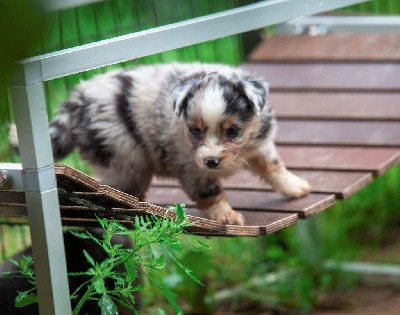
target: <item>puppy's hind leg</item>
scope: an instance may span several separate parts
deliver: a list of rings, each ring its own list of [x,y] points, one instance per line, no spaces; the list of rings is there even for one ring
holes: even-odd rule
[[[297,198],[308,194],[311,190],[311,185],[305,180],[299,177],[288,170],[287,169],[277,153],[274,143],[271,142],[260,151],[258,155],[254,156],[248,160],[249,165],[252,172],[271,184],[272,188],[276,191],[288,196]]]
[[[205,217],[223,224],[244,225],[244,217],[238,212],[232,209],[232,208],[227,201],[219,180],[210,178],[190,177],[181,178],[183,188],[192,200],[196,201],[198,208],[203,211]]]

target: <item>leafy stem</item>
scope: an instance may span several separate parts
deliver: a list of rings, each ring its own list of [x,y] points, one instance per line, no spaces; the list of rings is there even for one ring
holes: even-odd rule
[[[83,231],[69,231],[75,236],[82,239],[93,241],[94,245],[100,247],[105,255],[103,261],[97,261],[84,249],[82,253],[89,265],[89,269],[79,272],[72,272],[68,274],[70,277],[83,276],[83,281],[71,295],[71,299],[78,301],[73,311],[73,315],[78,315],[87,301],[97,301],[102,314],[111,315],[118,314],[116,303],[135,311],[135,303],[134,292],[142,292],[143,284],[137,284],[140,272],[140,266],[143,266],[144,274],[151,286],[160,289],[166,299],[178,314],[182,312],[176,300],[176,296],[153,271],[163,270],[166,266],[164,253],[196,283],[201,284],[190,269],[181,264],[175,256],[178,253],[183,251],[184,245],[202,251],[209,247],[194,237],[183,240],[179,237],[186,233],[185,228],[191,225],[187,219],[182,205],[176,205],[176,219],[165,217],[161,218],[153,216],[145,217],[134,217],[132,225],[128,228],[116,221],[103,218],[98,218],[99,223],[103,230],[101,237],[97,237],[87,230]],[[19,270],[0,274],[4,277],[24,277],[32,284],[32,288],[24,292],[20,292],[16,298],[16,307],[21,307],[37,302],[35,276],[32,258],[23,256],[19,262],[10,260]],[[113,242],[115,236],[129,237],[133,242],[133,248],[124,248],[122,244]]]

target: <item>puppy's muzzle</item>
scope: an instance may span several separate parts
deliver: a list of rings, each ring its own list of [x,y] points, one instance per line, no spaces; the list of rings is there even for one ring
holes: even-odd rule
[[[221,159],[218,157],[206,157],[208,158],[204,158],[204,162],[207,167],[212,169],[217,168],[220,163]]]

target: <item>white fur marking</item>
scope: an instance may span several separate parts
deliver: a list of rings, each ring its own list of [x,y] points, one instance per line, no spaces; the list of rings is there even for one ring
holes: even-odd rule
[[[201,101],[201,107],[202,117],[204,122],[207,126],[209,131],[215,132],[219,126],[226,106],[224,98],[221,90],[214,86],[212,86],[205,89],[203,97]]]

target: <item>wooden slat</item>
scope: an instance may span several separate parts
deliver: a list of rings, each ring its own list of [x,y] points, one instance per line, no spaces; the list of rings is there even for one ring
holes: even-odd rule
[[[260,235],[266,234],[270,234],[277,231],[294,224],[297,222],[298,216],[297,214],[289,213],[283,213],[264,211],[238,211],[243,215],[245,219],[245,227],[229,225],[226,226],[226,235],[240,235],[241,230],[249,235],[249,228],[257,228]],[[188,208],[188,214],[198,217],[202,217],[203,213],[199,210],[194,208]]]
[[[322,36],[312,36],[304,35],[298,36],[294,35],[275,35],[268,38],[258,45],[248,57],[248,59],[254,62],[276,61],[277,62],[287,61],[298,62],[303,62],[307,61],[318,62],[328,61],[333,62],[346,62],[350,61],[365,62],[383,62],[400,61],[400,34],[396,33],[372,33],[366,34],[342,33],[340,34],[330,34]]]
[[[352,121],[312,121],[304,120],[300,121],[294,120],[281,120],[279,123],[279,128],[276,140],[276,144],[331,145],[370,146],[387,146],[400,147],[400,122]]]
[[[297,199],[290,199],[278,193],[266,191],[246,191],[226,190],[227,199],[233,208],[239,210],[275,211],[280,212],[287,212],[296,213],[303,218],[310,216],[321,211],[334,204],[335,200],[334,195],[324,194],[313,194]],[[189,207],[195,207],[194,202],[188,198],[180,188],[151,187],[147,194],[147,200],[152,203],[164,206],[172,205],[178,203],[183,202]]]
[[[307,180],[312,186],[312,191],[322,193],[331,193],[335,194],[336,198],[346,199],[360,190],[372,182],[372,173],[368,172],[352,172],[330,171],[321,171],[299,170],[292,171],[299,176]]]
[[[319,63],[311,64],[300,64],[284,63],[264,64],[246,63],[243,68],[265,78],[270,84],[272,91],[281,91],[285,90],[296,91],[316,91],[320,90],[331,91],[335,90],[350,91],[379,91],[383,92],[400,91],[400,80],[398,79],[400,71],[400,64],[323,64]]]
[[[63,187],[71,191],[75,190],[76,191],[95,191],[100,188],[101,184],[97,180],[73,168],[63,164],[55,164],[55,172],[57,176],[57,180],[58,186]]]
[[[313,188],[312,191],[322,193],[335,194],[337,198],[345,199],[372,182],[372,174],[369,172],[356,172],[334,171],[293,170],[294,173],[299,176],[310,182]],[[241,171],[222,181],[224,189],[225,188],[240,190],[272,190],[270,185],[261,180],[260,178],[246,171]],[[162,186],[167,187],[181,187],[177,180],[161,178],[155,178],[152,183],[152,186],[158,187]]]
[[[21,191],[1,191],[0,189],[0,204],[9,205],[18,204],[25,204],[25,193]]]
[[[320,147],[298,146],[279,146],[278,151],[288,167],[298,169],[329,170],[370,171],[376,176],[379,176],[383,174],[396,164],[400,162],[400,149],[396,148],[353,147]]]
[[[380,93],[345,93],[337,92],[333,93],[329,92],[323,93],[310,92],[306,93],[288,93],[274,92],[270,94],[270,104],[274,107],[277,118],[305,119],[342,120],[383,120],[390,121],[395,120],[400,121],[400,93],[390,93],[386,94]]]

